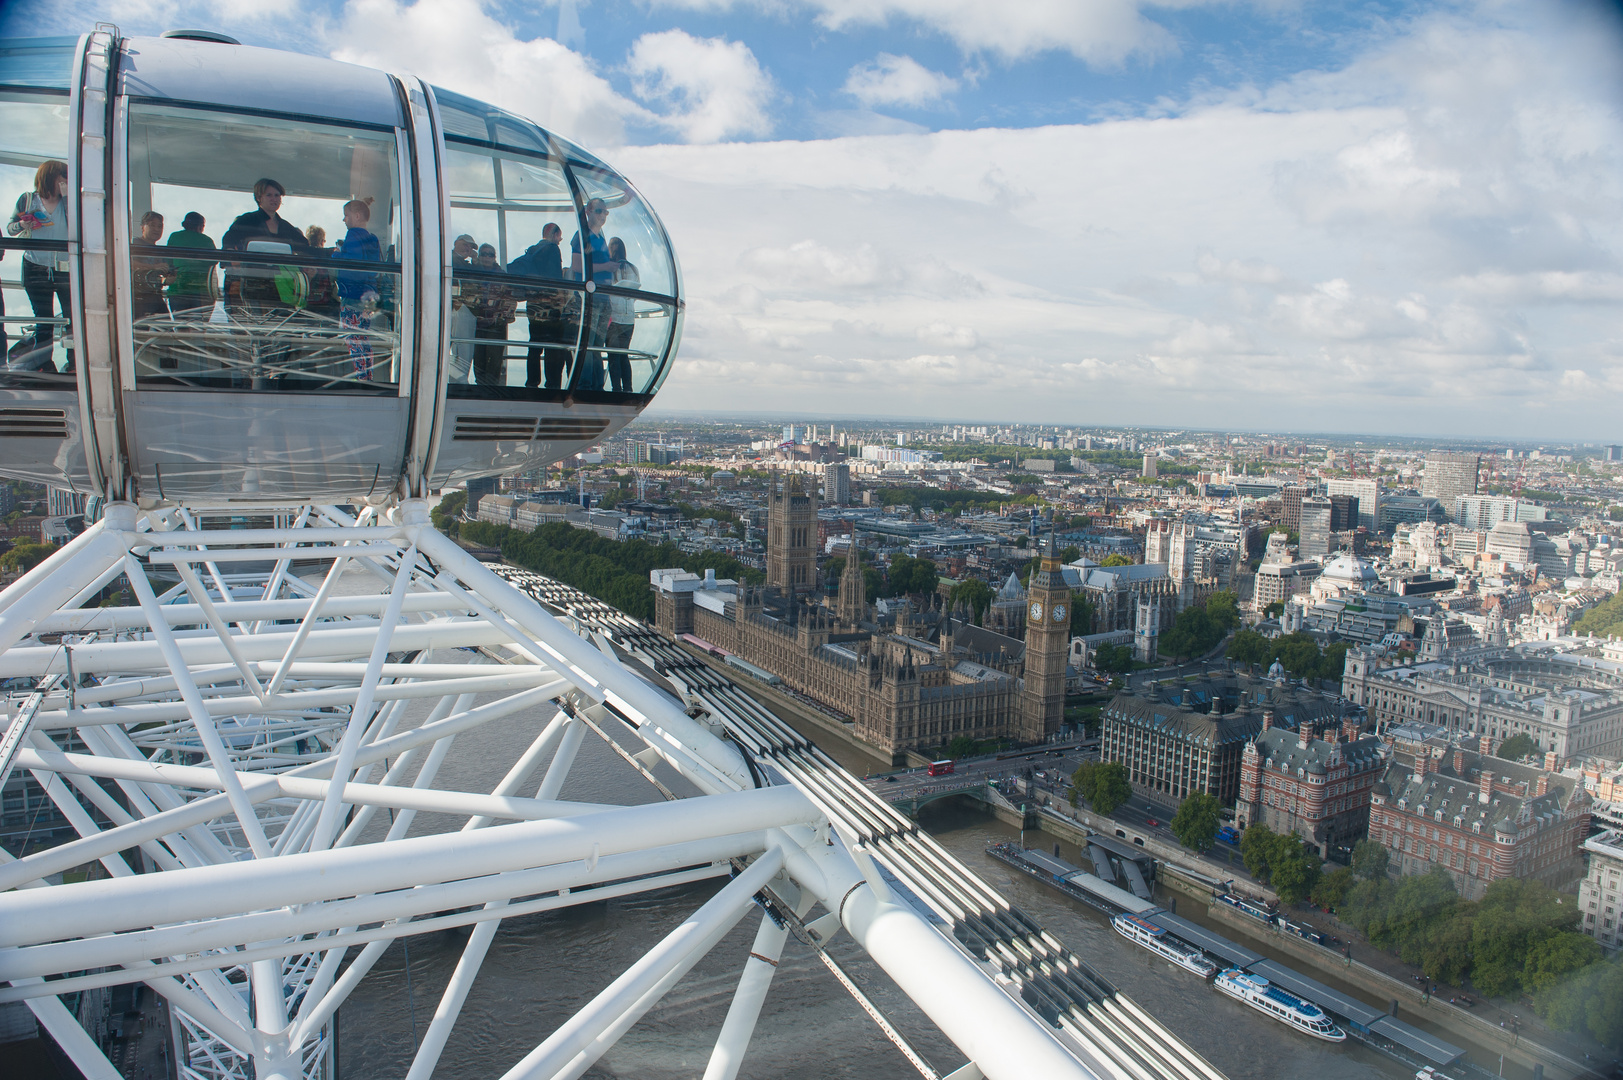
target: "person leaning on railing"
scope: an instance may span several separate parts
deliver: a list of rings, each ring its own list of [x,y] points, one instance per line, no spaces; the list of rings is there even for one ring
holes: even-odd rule
[[[177,316],[195,312],[205,316],[214,306],[213,273],[216,261],[189,257],[172,257],[173,274],[168,287],[168,299],[171,312]],[[203,232],[206,222],[203,215],[192,210],[183,217],[181,229],[170,234],[164,246],[173,249],[216,251],[215,242]]]
[[[285,193],[283,186],[273,179],[263,178],[254,183],[253,192],[258,209],[241,215],[235,219],[222,238],[221,248],[228,251],[245,251],[250,242],[259,241],[286,244],[293,254],[307,254],[309,245],[303,232],[278,215]],[[241,307],[253,311],[290,305],[281,293],[277,279],[286,271],[282,268],[236,264],[227,276],[224,288],[227,310]]]

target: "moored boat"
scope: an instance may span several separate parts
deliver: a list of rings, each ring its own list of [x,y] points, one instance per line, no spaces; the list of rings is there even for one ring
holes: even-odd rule
[[[1119,914],[1112,918],[1111,923],[1118,933],[1151,952],[1206,979],[1215,975],[1219,968],[1202,951],[1167,935],[1166,930],[1134,914]]]
[[[1273,985],[1265,978],[1234,967],[1223,971],[1213,980],[1216,988],[1254,1008],[1313,1037],[1334,1042],[1342,1042],[1348,1037],[1317,1005]]]

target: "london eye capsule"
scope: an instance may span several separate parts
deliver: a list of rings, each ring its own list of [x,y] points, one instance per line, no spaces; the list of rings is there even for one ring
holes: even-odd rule
[[[407,76],[236,43],[205,31],[126,39],[101,30],[78,38],[0,39],[0,272],[5,358],[0,374],[0,475],[147,505],[387,499],[553,462],[619,430],[647,405],[667,374],[678,343],[683,305],[680,270],[662,223],[631,184],[591,154],[522,117]]]

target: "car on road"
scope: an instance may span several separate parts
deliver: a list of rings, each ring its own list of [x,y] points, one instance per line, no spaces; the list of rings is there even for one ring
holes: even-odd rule
[[[1147,818],[1146,820],[1148,825],[1151,827],[1157,827],[1161,824],[1157,819],[1153,818]]]
[[[886,783],[895,783],[897,778],[893,775],[888,775],[884,778]]]

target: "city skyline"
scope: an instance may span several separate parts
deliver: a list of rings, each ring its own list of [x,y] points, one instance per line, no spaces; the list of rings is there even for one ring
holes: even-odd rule
[[[1285,4],[1164,7],[1121,0],[1113,19],[1037,4],[1015,19],[983,20],[970,4],[672,1],[635,5],[506,5],[465,0],[308,0],[291,20],[217,2],[95,3],[7,5],[2,32],[73,32],[112,18],[129,34],[204,24],[261,43],[407,71],[502,104],[596,147],[633,177],[664,216],[686,270],[689,301],[683,351],[660,400],[665,408],[838,409],[882,391],[890,408],[923,417],[959,413],[968,400],[990,420],[1093,424],[1300,426],[1449,437],[1612,439],[1623,373],[1614,330],[1623,289],[1617,228],[1622,205],[1617,26],[1604,4],[1394,4],[1365,9]]]

